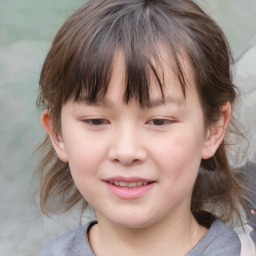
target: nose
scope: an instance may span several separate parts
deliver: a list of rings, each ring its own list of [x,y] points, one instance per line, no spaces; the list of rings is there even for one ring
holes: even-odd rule
[[[138,131],[134,128],[128,127],[124,127],[123,129],[119,129],[118,132],[116,131],[111,141],[111,146],[109,150],[108,155],[109,159],[114,162],[120,163],[127,166],[130,165],[142,163],[146,160],[147,156],[147,152],[145,146],[143,145],[143,141],[142,136],[140,136]]]

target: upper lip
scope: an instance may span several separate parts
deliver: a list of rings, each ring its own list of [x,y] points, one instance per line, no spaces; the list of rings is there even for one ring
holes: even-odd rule
[[[133,182],[154,182],[154,180],[144,178],[140,177],[128,177],[118,176],[114,176],[116,177],[112,177],[104,179],[104,181],[110,182],[108,181],[113,181],[128,182],[126,183]]]

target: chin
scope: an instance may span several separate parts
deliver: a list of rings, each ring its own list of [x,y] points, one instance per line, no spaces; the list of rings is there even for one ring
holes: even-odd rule
[[[145,215],[147,214],[138,215],[140,214],[126,215],[122,214],[118,214],[118,216],[113,217],[108,220],[113,223],[115,225],[121,228],[132,229],[142,229],[147,228],[155,224],[157,221],[151,217],[152,218],[145,218]]]

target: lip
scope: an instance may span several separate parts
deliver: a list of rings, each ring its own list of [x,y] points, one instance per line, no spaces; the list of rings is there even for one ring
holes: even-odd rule
[[[103,180],[105,183],[109,191],[116,196],[121,199],[134,199],[142,197],[143,195],[153,188],[153,186],[157,183],[153,180],[151,180],[139,177],[129,177],[115,176],[117,177],[113,177]],[[148,184],[136,187],[125,187],[117,186],[111,183],[109,183],[110,181],[129,182],[147,182]]]
[[[117,176],[113,176],[115,177],[111,177],[103,180],[107,182],[110,181],[114,181],[129,182],[154,182],[154,180],[147,179],[140,177],[131,177]]]

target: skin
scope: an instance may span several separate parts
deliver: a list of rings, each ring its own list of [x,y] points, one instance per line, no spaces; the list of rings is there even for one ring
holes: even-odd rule
[[[183,255],[193,248],[205,234],[207,230],[196,222],[190,210],[190,205],[193,188],[200,164],[201,159],[206,159],[213,156],[224,136],[231,114],[231,108],[229,102],[221,108],[221,118],[217,123],[206,129],[204,124],[203,113],[195,87],[193,76],[188,64],[184,61],[186,76],[190,86],[184,99],[178,81],[168,65],[168,61],[164,56],[165,90],[166,103],[162,102],[160,93],[153,80],[151,94],[152,106],[143,109],[134,99],[127,105],[122,100],[124,88],[124,61],[121,51],[116,56],[112,75],[107,94],[103,102],[92,105],[82,102],[75,102],[71,99],[63,105],[61,117],[61,135],[57,138],[52,131],[51,118],[47,110],[42,113],[42,122],[43,126],[50,136],[57,154],[62,161],[69,162],[72,176],[77,187],[86,200],[94,207],[99,223],[91,228],[89,234],[89,240],[92,248],[96,255],[125,255]],[[106,181],[116,176],[124,178],[136,177],[153,181],[151,188],[139,197],[128,199],[121,198],[113,193],[107,186]]]

